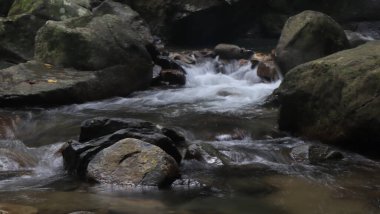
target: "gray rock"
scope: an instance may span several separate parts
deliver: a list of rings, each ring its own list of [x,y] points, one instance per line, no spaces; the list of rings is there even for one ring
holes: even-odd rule
[[[380,88],[380,41],[373,41],[365,44],[354,49],[344,51],[304,64],[293,69],[285,76],[284,80],[279,89],[275,92],[278,96],[281,105],[279,119],[279,123],[280,129],[289,131],[294,134],[320,140],[326,143],[332,143],[359,151],[365,151],[378,153],[380,134],[380,98],[379,94]]]
[[[114,96],[125,96],[132,92],[149,86],[151,79],[151,72],[149,64],[120,65],[93,72],[59,68],[48,64],[43,64],[31,61],[31,62],[20,64],[0,71],[0,82],[3,82],[0,86],[0,106],[47,106],[77,103],[106,98]]]
[[[294,148],[292,150],[290,154],[293,159],[298,162],[307,162],[312,164],[316,164],[328,161],[335,161],[340,160],[344,158],[344,155],[340,152],[334,150],[327,146],[311,145],[302,145]]]
[[[148,143],[135,139],[124,139],[101,151],[90,161],[87,169],[89,178],[101,183],[124,185],[130,185],[134,186],[138,185],[149,186],[169,186],[173,181],[179,177],[179,170],[176,161],[170,156],[158,147]]]
[[[146,48],[147,45],[151,44],[152,40],[149,30],[137,13],[132,10],[127,6],[111,1],[105,1],[94,11],[94,15],[81,17],[60,22],[48,21],[45,26],[40,29],[36,37],[36,59],[46,63],[67,67],[73,67],[82,70],[97,70],[116,65],[123,65],[134,66],[137,64],[151,64],[151,58]],[[143,73],[147,71],[142,70]]]
[[[252,56],[253,52],[240,47],[235,45],[229,44],[218,44],[214,49],[215,54],[219,56],[222,59],[248,59]]]
[[[319,12],[309,11],[305,11],[288,19],[285,25],[276,49],[276,61],[283,73],[287,73],[291,69],[299,65],[331,54],[349,47],[349,43],[343,30],[338,23],[336,23],[331,17]]]
[[[132,119],[97,118],[83,122],[80,137],[81,143],[73,141],[69,142],[63,150],[63,155],[65,167],[69,172],[70,174],[77,175],[86,180],[87,169],[87,165],[97,153],[113,145],[117,142],[126,138],[135,138],[159,147],[174,159],[179,164],[183,158],[179,150],[184,146],[185,138],[173,130],[165,128],[157,128],[157,126],[147,121]]]

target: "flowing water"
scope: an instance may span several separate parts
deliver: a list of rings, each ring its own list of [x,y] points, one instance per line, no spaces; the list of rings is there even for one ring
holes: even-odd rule
[[[0,207],[19,205],[34,206],[41,213],[68,213],[76,211],[92,211],[98,213],[287,213],[380,213],[380,163],[355,154],[343,151],[345,158],[340,161],[312,164],[308,162],[297,162],[290,155],[291,148],[302,145],[319,143],[305,141],[291,137],[279,131],[277,127],[277,109],[263,106],[265,99],[279,86],[281,80],[269,83],[261,82],[251,64],[241,65],[237,62],[226,64],[222,72],[216,72],[217,60],[210,60],[185,68],[187,72],[187,85],[179,88],[154,89],[135,93],[127,98],[115,98],[97,102],[46,109],[0,110],[0,203]],[[183,133],[191,144],[195,144],[207,151],[206,163],[193,160],[182,162],[181,169],[184,180],[175,183],[171,190],[158,190],[154,188],[143,188],[125,189],[121,187],[85,184],[66,174],[62,166],[62,158],[58,152],[64,141],[78,138],[80,123],[84,120],[98,116],[139,118],[173,128]]]

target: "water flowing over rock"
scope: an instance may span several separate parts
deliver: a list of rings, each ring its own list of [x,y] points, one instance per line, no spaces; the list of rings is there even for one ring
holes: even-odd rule
[[[321,140],[322,142],[331,143],[335,143],[350,148],[354,148],[358,151],[362,150],[375,153],[378,153],[379,144],[380,116],[379,82],[380,80],[380,41],[374,41],[358,47],[354,49],[344,51],[304,64],[293,69],[287,74],[281,86],[275,93],[279,96],[279,100],[281,104],[279,123],[281,129],[286,130],[299,135]]]
[[[145,166],[142,161],[133,160],[136,164],[135,170],[145,169],[144,167],[152,167],[156,161],[162,161],[157,166],[162,168],[167,174],[164,180],[159,173],[157,178],[150,176],[147,177],[144,184],[142,176],[132,180],[126,180],[126,182],[131,182],[136,185],[140,184],[147,185],[159,185],[170,184],[173,180],[167,183],[167,178],[175,178],[178,174],[178,165],[182,159],[182,155],[179,150],[184,147],[185,139],[182,135],[171,129],[159,127],[149,122],[135,119],[97,118],[85,121],[82,125],[80,139],[81,143],[73,141],[68,143],[67,147],[64,149],[63,154],[66,169],[71,173],[87,179],[96,177],[96,180],[100,176],[96,170],[99,170],[94,165],[99,165],[98,161],[109,153],[113,153],[119,150],[114,148],[121,146],[124,149],[118,161],[108,164],[118,167],[116,162],[121,161],[122,158],[130,153],[136,154],[139,160],[147,155],[149,155]],[[141,141],[128,140],[117,145],[119,141],[127,138],[139,139]],[[89,171],[89,163],[92,163],[90,177],[87,176]],[[121,180],[115,183],[125,184]],[[158,179],[155,184],[152,180]],[[135,171],[138,175],[141,171]],[[132,169],[125,169],[126,172]],[[123,179],[121,177],[114,179]],[[150,144],[150,146],[145,145]]]
[[[291,69],[306,62],[320,58],[341,50],[348,48],[349,44],[346,36],[342,28],[333,19],[326,15],[319,12],[310,11],[306,11],[290,18],[285,25],[276,49],[276,60],[283,73],[287,72]]]
[[[103,183],[123,185],[166,186],[171,184],[175,179],[179,177],[179,170],[177,164],[174,159],[158,147],[148,143],[135,139],[124,139],[101,151],[90,161],[87,170],[87,174],[88,178]]]

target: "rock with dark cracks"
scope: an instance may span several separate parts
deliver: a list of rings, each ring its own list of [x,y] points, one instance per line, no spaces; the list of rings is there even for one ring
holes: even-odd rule
[[[175,179],[179,178],[179,169],[175,160],[170,156],[158,147],[140,140],[128,138],[119,141],[109,147],[104,149],[95,155],[95,157],[89,162],[87,170],[87,177],[100,183],[109,184],[136,186],[140,185],[145,186],[154,186],[165,187],[170,185]]]
[[[182,159],[182,155],[179,150],[184,146],[185,138],[177,132],[171,129],[158,127],[158,126],[149,122],[141,120],[133,119],[98,118],[96,118],[83,122],[81,131],[80,140],[81,142],[72,141],[67,143],[66,147],[63,152],[65,167],[68,170],[70,174],[76,175],[84,179],[89,179],[87,176],[87,168],[90,161],[101,151],[113,145],[117,142],[126,138],[138,139],[156,146],[160,148],[176,161],[179,165]]]

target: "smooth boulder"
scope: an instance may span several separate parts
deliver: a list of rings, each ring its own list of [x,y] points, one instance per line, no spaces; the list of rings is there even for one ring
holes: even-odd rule
[[[98,153],[124,139],[129,138],[137,139],[158,147],[179,164],[182,159],[182,154],[181,150],[185,147],[185,138],[180,134],[174,130],[159,126],[143,120],[134,119],[108,118],[100,117],[84,121],[81,127],[80,142],[74,141],[68,142],[63,150],[64,165],[70,174],[75,175],[84,180],[88,180],[88,165]]]
[[[294,134],[320,140],[326,143],[332,143],[357,150],[378,153],[380,134],[380,98],[379,94],[380,88],[380,41],[373,41],[353,49],[339,52],[335,54],[298,66],[287,73],[279,89],[275,92],[278,96],[281,105],[279,119],[279,123],[280,129],[288,131]]]
[[[222,59],[247,59],[251,57],[253,53],[253,51],[247,50],[236,45],[228,44],[218,44],[214,49],[215,54],[219,56]]]
[[[138,14],[127,6],[116,2],[106,1],[101,4],[94,12],[92,16],[85,16],[60,22],[52,21],[48,21],[45,26],[40,29],[36,37],[36,47],[35,56],[37,60],[51,64],[66,67],[73,67],[80,70],[97,70],[116,65],[127,65],[133,67],[139,64],[151,65],[150,72],[153,66],[151,62],[152,60],[146,48],[153,41],[149,30],[145,25],[144,21],[140,18]],[[147,70],[141,70],[140,73],[147,73]]]
[[[284,74],[296,66],[331,54],[349,48],[349,43],[345,34],[345,33],[338,23],[337,23],[330,17],[322,13],[313,11],[305,11],[288,19],[282,31],[280,39],[276,48],[276,61]]]
[[[170,156],[158,147],[148,143],[135,139],[128,138],[117,142],[113,145],[101,151],[90,161],[87,169],[89,178],[101,183],[123,185],[138,186],[136,185],[151,186],[157,186],[161,187],[170,185],[173,181],[179,177],[179,169],[175,160]]]
[[[127,96],[132,92],[138,90],[143,89],[149,86],[151,79],[151,69],[149,64],[142,64],[122,65],[114,66],[97,71],[78,71],[74,69],[56,67],[49,64],[44,64],[33,61],[20,64],[1,70],[0,71],[0,82],[3,82],[0,86],[0,107],[30,106],[51,106],[76,103],[108,98],[114,96]]]

